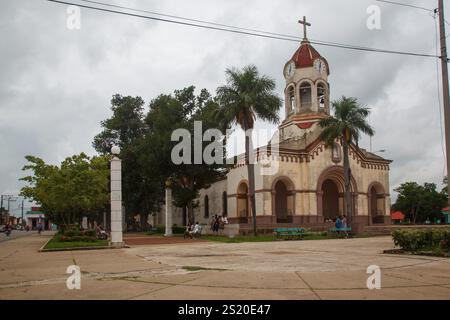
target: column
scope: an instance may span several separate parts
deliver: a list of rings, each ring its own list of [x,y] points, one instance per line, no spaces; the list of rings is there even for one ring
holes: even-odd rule
[[[164,236],[169,237],[173,235],[172,232],[172,191],[170,187],[170,182],[166,182],[166,186],[165,195],[166,196],[165,201],[166,214],[165,217],[165,232]]]
[[[112,150],[113,156],[111,160],[111,226],[111,240],[112,246],[119,247],[123,247],[122,222],[122,201],[121,178],[121,161],[116,155],[120,154],[120,149],[117,147],[113,147]]]

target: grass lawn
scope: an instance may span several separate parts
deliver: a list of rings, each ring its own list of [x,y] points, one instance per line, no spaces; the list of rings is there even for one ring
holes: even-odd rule
[[[104,246],[108,246],[108,240],[98,240],[91,242],[64,242],[60,241],[60,236],[61,235],[57,234],[45,245],[44,250],[49,249],[59,249],[76,248],[97,247]]]

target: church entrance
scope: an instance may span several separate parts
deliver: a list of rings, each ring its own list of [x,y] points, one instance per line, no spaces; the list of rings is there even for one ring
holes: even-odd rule
[[[293,219],[295,204],[295,198],[294,185],[291,180],[287,177],[280,177],[272,182],[272,213],[275,217],[277,223],[292,223]]]
[[[322,189],[323,194],[322,199],[322,204],[323,216],[325,220],[330,219],[334,219],[340,214],[339,205],[339,192],[338,187],[334,181],[330,179],[328,179],[323,182]]]
[[[288,204],[287,200],[288,192],[286,185],[281,181],[278,181],[275,186],[275,212],[277,220],[277,223],[287,222],[288,218]]]
[[[242,181],[239,185],[237,193],[237,209],[239,221],[239,223],[248,223],[249,208],[248,187],[246,183]]]
[[[379,183],[374,183],[369,187],[368,194],[368,210],[372,225],[373,224],[377,224],[384,223],[385,207],[385,198],[384,189]]]
[[[317,200],[318,216],[322,216],[324,222],[331,219],[334,220],[340,215],[348,214],[346,212],[344,197],[344,181],[343,166],[332,166],[325,169],[319,177],[317,184]],[[353,217],[358,216],[357,208],[355,204],[358,203],[358,192],[356,183],[352,175],[351,177],[350,182],[350,190],[351,202]]]

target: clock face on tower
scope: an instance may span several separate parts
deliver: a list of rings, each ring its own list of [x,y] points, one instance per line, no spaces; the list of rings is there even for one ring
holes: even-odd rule
[[[295,69],[295,64],[292,60],[290,63],[286,65],[284,72],[285,73],[285,77],[289,78],[293,76]]]
[[[324,75],[326,72],[326,66],[324,62],[320,59],[316,59],[314,62],[314,68],[320,73]]]

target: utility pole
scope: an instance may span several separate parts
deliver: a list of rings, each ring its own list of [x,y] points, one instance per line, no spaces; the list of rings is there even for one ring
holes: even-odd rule
[[[8,212],[7,217],[7,223],[9,223],[9,219],[11,214],[10,213],[10,202],[14,202],[18,199],[16,198],[15,198],[12,196],[8,196],[7,203],[8,203],[7,212]]]
[[[21,210],[21,223],[23,226],[24,216],[24,199],[22,199]]]
[[[1,220],[2,220],[4,215],[5,223],[6,225],[9,221],[9,211],[10,207],[9,204],[11,200],[13,197],[12,195],[0,195],[0,210],[2,213],[2,219],[0,219]],[[8,207],[6,212],[2,210],[4,209],[3,204],[4,198],[8,203]],[[1,224],[4,221],[0,221]],[[15,201],[14,199],[13,201]]]
[[[438,8],[439,20],[440,32],[441,58],[442,77],[443,93],[444,113],[444,117],[446,148],[447,175],[449,178],[450,160],[450,94],[449,90],[448,67],[448,61],[446,43],[445,19],[444,16],[444,5],[443,0],[438,0]],[[450,207],[450,184],[448,184],[448,202]]]

